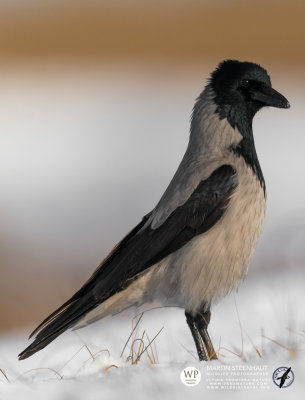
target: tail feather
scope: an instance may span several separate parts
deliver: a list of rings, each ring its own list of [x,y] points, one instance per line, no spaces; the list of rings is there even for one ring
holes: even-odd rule
[[[53,312],[38,325],[32,332],[29,336],[29,340],[30,339],[41,330],[46,326],[53,320],[65,311],[72,303],[73,302],[69,301],[65,303]]]
[[[51,342],[58,336],[66,330],[68,328],[62,328],[62,329],[55,333],[47,337],[43,340],[39,341],[36,340],[18,355],[18,360],[23,360],[31,356],[37,352],[37,351],[41,350],[45,347]]]
[[[32,344],[20,353],[18,357],[20,361],[29,357],[46,346],[67,329],[72,326],[86,313],[96,307],[97,304],[95,299],[84,298],[73,302],[70,304],[61,306],[58,310],[55,311],[38,326],[31,335],[40,330]]]

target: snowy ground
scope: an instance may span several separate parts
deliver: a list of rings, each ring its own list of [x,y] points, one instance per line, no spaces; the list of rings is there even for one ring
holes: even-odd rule
[[[266,273],[258,277],[250,273],[248,277],[241,285],[237,293],[233,293],[219,304],[214,306],[210,327],[210,331],[214,346],[221,354],[217,362],[201,363],[197,361],[193,342],[184,319],[183,311],[175,308],[157,309],[144,313],[135,338],[141,338],[144,329],[151,340],[163,326],[163,331],[155,338],[154,356],[157,362],[153,365],[145,352],[136,366],[127,360],[129,350],[128,345],[121,359],[120,354],[131,331],[131,319],[141,310],[131,310],[123,315],[105,319],[76,332],[67,332],[41,352],[22,362],[17,362],[17,354],[27,345],[26,336],[27,332],[0,338],[0,367],[7,375],[0,374],[0,398],[7,400],[20,398],[25,399],[114,399],[119,398],[152,399],[157,396],[168,399],[186,398],[223,398],[224,390],[207,388],[207,365],[256,366],[266,366],[266,389],[227,389],[224,396],[238,398],[263,398],[280,398],[289,394],[289,398],[296,398],[305,388],[304,380],[305,366],[305,332],[304,297],[305,275],[300,268],[285,270],[280,269],[276,273]],[[281,366],[291,366],[295,376],[295,381],[289,388],[281,389],[277,388],[272,381],[272,371]],[[185,387],[180,380],[180,373],[186,366],[196,366],[201,372],[203,380],[195,387]],[[134,346],[137,353],[139,341]],[[151,347],[148,354],[153,358]],[[149,342],[145,335],[145,346]]]

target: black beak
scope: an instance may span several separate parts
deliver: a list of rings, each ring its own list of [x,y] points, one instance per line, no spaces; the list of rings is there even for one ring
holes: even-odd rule
[[[290,104],[286,98],[281,94],[275,90],[273,88],[262,83],[252,91],[250,93],[250,97],[254,100],[255,100],[265,104],[263,105],[270,106],[280,108],[290,108]]]

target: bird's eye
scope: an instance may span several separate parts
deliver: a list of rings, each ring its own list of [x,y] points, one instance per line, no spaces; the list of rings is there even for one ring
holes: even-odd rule
[[[241,85],[242,87],[246,87],[249,86],[250,81],[247,79],[245,79],[241,81]]]

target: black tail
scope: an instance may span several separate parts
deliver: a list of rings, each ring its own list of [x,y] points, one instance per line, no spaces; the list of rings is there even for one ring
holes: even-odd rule
[[[151,214],[150,212],[143,218],[141,222],[124,237],[114,248],[79,290],[67,301],[60,307],[47,317],[32,333],[29,338],[37,334],[32,344],[19,354],[19,361],[29,357],[46,346],[67,329],[74,326],[83,316],[118,291],[123,290],[122,282],[126,281],[125,277],[120,275],[120,281],[116,281],[117,279],[115,273],[111,276],[112,270],[116,271],[115,267],[124,261],[125,262],[131,253],[134,252],[134,247],[128,248],[128,244],[145,223]]]
[[[19,354],[18,358],[21,360],[26,359],[45,347],[57,337],[69,328],[76,324],[77,321],[88,312],[97,306],[96,299],[85,297],[76,300],[67,305],[67,302],[54,312],[39,325],[30,336],[30,337],[35,333],[41,329],[32,344]]]

